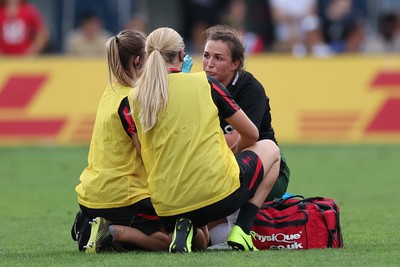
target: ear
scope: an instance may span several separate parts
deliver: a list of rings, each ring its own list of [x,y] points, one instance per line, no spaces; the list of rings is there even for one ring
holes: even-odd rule
[[[237,61],[233,61],[231,65],[232,66],[232,70],[235,71],[239,68],[240,64],[239,60],[235,60]]]
[[[133,61],[133,64],[135,67],[138,66],[139,62],[140,62],[140,60],[139,56],[136,56]]]
[[[185,54],[184,50],[181,50],[179,53],[179,58],[180,62],[184,62],[184,54]]]

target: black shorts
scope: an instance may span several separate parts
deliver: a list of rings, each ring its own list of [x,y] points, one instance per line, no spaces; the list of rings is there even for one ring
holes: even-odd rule
[[[102,209],[96,209],[88,208],[82,205],[80,207],[84,215],[90,218],[88,219],[93,219],[97,217],[102,217],[108,220],[113,224],[118,225],[130,226],[131,227],[136,228],[145,234],[150,235],[156,232],[161,231],[162,227],[159,219],[157,215],[151,202],[150,198],[146,198],[130,206],[125,207]]]
[[[180,217],[190,218],[194,226],[199,227],[205,226],[208,222],[217,220],[226,217],[242,207],[248,200],[254,196],[256,190],[263,179],[264,173],[263,165],[261,160],[255,152],[249,150],[245,150],[236,155],[236,159],[238,163],[240,171],[240,186],[237,190],[227,197],[215,203],[197,210],[182,214],[171,216],[159,217],[162,223],[166,232],[170,233],[174,230],[176,219]]]

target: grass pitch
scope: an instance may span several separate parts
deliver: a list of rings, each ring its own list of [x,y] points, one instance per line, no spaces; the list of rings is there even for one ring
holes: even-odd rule
[[[134,252],[121,254],[109,254],[87,255],[78,251],[76,244],[70,237],[70,228],[78,207],[74,189],[81,171],[86,166],[88,147],[34,147],[0,148],[0,266],[220,266],[392,266],[400,266],[400,212],[398,191],[400,191],[400,145],[285,145],[281,147],[291,169],[292,174],[288,192],[309,196],[321,196],[335,198],[341,209],[341,220],[345,249],[326,249],[295,251],[264,251],[258,252],[210,251],[187,254],[171,255],[167,253]]]

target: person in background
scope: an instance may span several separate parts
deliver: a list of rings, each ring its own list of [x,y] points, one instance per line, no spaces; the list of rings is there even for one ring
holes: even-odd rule
[[[184,32],[184,36],[185,40],[189,40],[186,43],[186,50],[191,54],[201,54],[203,49],[204,42],[202,32],[209,27],[219,22],[221,15],[225,10],[230,0],[186,0],[184,1],[179,1],[182,3]]]
[[[245,22],[247,14],[247,8],[246,4],[244,0],[230,0],[227,14],[222,18],[222,22],[234,28],[240,32],[243,36],[246,52],[248,54],[257,54],[263,52],[264,48],[264,44],[263,40],[260,36],[253,32],[246,30]]]
[[[291,51],[292,54],[297,57],[303,57],[309,53],[317,57],[326,57],[331,55],[331,52],[329,48],[325,43],[321,30],[317,10],[317,0],[298,0],[294,1],[290,0],[268,0],[272,10],[272,15],[275,25],[276,51]]]
[[[372,54],[391,53],[400,53],[400,15],[394,12],[388,12],[381,15],[379,19],[379,23],[378,27],[379,29],[378,34],[367,37],[365,41],[364,52]]]
[[[354,1],[350,0],[329,0],[326,4],[322,6],[321,21],[325,41],[330,47],[332,52],[336,54],[361,52],[364,41],[364,21],[362,13],[356,6]]]
[[[357,53],[362,52],[365,39],[364,22],[361,20],[356,19],[354,20],[350,20],[346,25],[343,34],[343,41],[342,45],[343,50],[339,50],[338,53],[348,53],[346,54]]]
[[[138,30],[143,32],[146,33],[148,32],[148,18],[145,16],[141,14],[134,14],[130,20],[125,24],[124,29]]]
[[[193,73],[181,73],[185,47],[182,37],[172,28],[159,28],[150,33],[146,42],[147,61],[132,95],[132,113],[141,147],[142,157],[148,176],[149,191],[153,204],[166,232],[170,234],[169,252],[191,252],[192,248],[200,250],[206,248],[208,243],[207,223],[227,216],[240,208],[237,220],[228,238],[228,243],[234,250],[255,250],[250,233],[250,228],[257,213],[278,177],[269,175],[271,170],[276,170],[280,162],[280,150],[272,140],[263,140],[256,142],[259,136],[257,128],[235,102],[223,85],[203,72]],[[221,128],[218,114],[231,124],[240,135],[234,144],[228,147]]]
[[[48,29],[38,9],[26,0],[0,0],[0,55],[14,56],[39,55],[47,47],[49,36]]]
[[[263,86],[253,75],[244,69],[245,49],[240,32],[232,28],[225,25],[216,25],[207,29],[205,33],[206,37],[206,42],[203,54],[203,70],[211,77],[219,81],[229,92],[236,103],[241,107],[244,112],[256,126],[259,132],[259,140],[272,140],[277,146],[278,144],[272,124],[272,118],[270,104],[270,100],[266,94]],[[271,190],[265,200],[268,201],[281,197],[285,193],[289,183],[290,171],[285,159],[282,154],[280,164],[274,165],[274,169],[269,170],[269,175],[274,176],[271,180],[276,180]],[[219,221],[209,225],[210,231],[211,245],[222,243],[226,240],[232,226],[233,217]],[[239,135],[236,129],[221,117],[220,124],[226,137],[228,145],[234,144],[237,140]]]
[[[76,29],[68,33],[66,37],[65,44],[65,51],[67,55],[90,57],[104,56],[106,52],[106,49],[104,45],[107,41],[112,35],[111,33],[103,28],[102,22],[99,17],[90,11],[87,11],[83,13],[80,23],[80,26]]]
[[[151,202],[147,188],[147,177],[140,154],[140,149],[134,131],[134,125],[131,117],[128,96],[133,85],[140,73],[146,57],[144,49],[146,35],[142,32],[130,30],[125,30],[110,38],[106,44],[110,84],[106,88],[98,106],[88,157],[88,165],[80,175],[80,183],[76,186],[76,190],[80,207],[72,232],[77,234],[76,239],[80,250],[84,250],[88,253],[96,253],[114,249],[118,250],[122,249],[164,250],[168,248],[167,235],[162,232],[162,228]],[[86,217],[91,224],[90,236],[83,228],[88,225],[76,225],[85,220],[78,217]]]

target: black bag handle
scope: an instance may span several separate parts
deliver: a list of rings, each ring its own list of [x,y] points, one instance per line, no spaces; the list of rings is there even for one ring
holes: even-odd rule
[[[298,219],[289,221],[286,221],[276,222],[276,220],[281,220],[289,217],[291,216],[286,216],[278,218],[271,218],[265,214],[261,213],[260,214],[267,220],[255,220],[253,224],[257,226],[265,226],[273,228],[281,228],[289,226],[298,226],[306,224],[308,220],[308,214],[305,210],[300,210],[296,213],[299,213],[303,215],[303,218]]]
[[[261,208],[261,209],[270,208],[268,207],[275,208],[280,207],[283,209],[296,205],[297,205],[306,198],[303,197],[305,196],[299,195],[294,195],[289,197],[282,199],[284,198],[276,198],[271,202],[273,203],[268,204],[268,202],[264,203],[264,204]],[[288,201],[287,200],[291,199],[295,199],[296,198],[301,198],[297,201],[292,203],[284,203]]]
[[[292,206],[297,205],[301,207],[305,206],[308,203],[313,203],[313,201],[318,200],[322,200],[326,198],[322,197],[312,197],[306,198],[302,195],[293,195],[286,198],[275,198],[270,204],[264,203],[264,205],[260,208],[263,209],[268,208],[285,209]],[[296,199],[297,197],[298,201],[287,203],[286,202],[291,199]]]
[[[306,198],[302,195],[294,195],[290,196],[286,198],[275,198],[273,201],[274,203],[278,203],[279,204],[284,202],[289,199],[298,198],[304,199]]]

